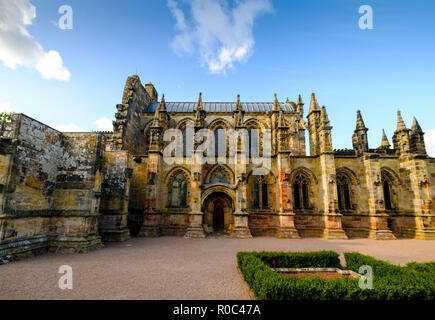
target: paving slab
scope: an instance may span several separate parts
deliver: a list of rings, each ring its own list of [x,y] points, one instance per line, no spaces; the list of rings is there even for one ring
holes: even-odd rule
[[[366,254],[398,264],[405,264],[410,261],[435,261],[435,241],[413,240],[398,240],[386,241],[363,239],[341,240],[334,241],[313,238],[295,239],[278,239],[270,237],[258,237],[251,239],[208,238],[204,239],[186,239],[182,237],[161,237],[159,238],[136,238],[120,243],[106,243],[105,248],[86,254],[47,254],[0,266],[0,300],[17,299],[149,299],[156,300],[179,299],[205,300],[248,299],[252,298],[249,288],[243,280],[237,268],[236,255],[237,251],[303,251],[334,250],[340,253],[354,251]],[[61,276],[58,272],[61,265],[71,265],[73,272],[73,290],[60,290],[58,283]]]

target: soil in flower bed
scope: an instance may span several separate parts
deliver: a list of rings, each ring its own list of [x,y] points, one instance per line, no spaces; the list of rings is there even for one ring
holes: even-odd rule
[[[343,275],[336,272],[298,272],[296,273],[280,273],[280,274],[291,277],[296,277],[300,278],[302,277],[311,276],[320,277],[326,279],[346,278],[351,278],[350,275]]]

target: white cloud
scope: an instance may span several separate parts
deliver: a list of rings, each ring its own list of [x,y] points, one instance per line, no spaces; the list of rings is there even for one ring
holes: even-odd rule
[[[184,11],[180,8],[175,0],[168,0],[167,4],[176,21],[176,29],[178,33],[171,44],[174,52],[181,55],[185,53],[190,54],[198,52],[200,56],[201,63],[208,66],[209,71],[216,74],[224,73],[229,69],[233,67],[234,62],[246,62],[252,53],[254,45],[253,31],[254,21],[256,17],[262,13],[269,13],[274,11],[269,0],[245,0],[237,1],[235,6],[230,8],[225,0],[188,0],[186,1],[189,6],[192,19],[189,25],[186,21],[186,17]]]
[[[426,128],[424,137],[425,139],[426,150],[429,156],[434,157],[435,157],[435,129],[427,129]]]
[[[0,112],[8,112],[6,113],[16,112],[12,106],[9,102],[2,102],[4,103],[0,103]]]
[[[86,130],[80,127],[73,123],[67,125],[51,126],[55,129],[62,132],[85,132]]]
[[[95,125],[96,124],[98,129],[102,131],[112,131],[113,129],[113,125],[111,120],[105,117],[103,117],[95,121]]]
[[[69,70],[64,67],[62,59],[59,53],[53,50],[45,52],[40,44],[28,33],[27,26],[32,25],[32,21],[36,18],[36,10],[29,0],[0,0],[0,59],[6,67],[14,69],[18,66],[23,66],[38,70],[44,78],[65,81],[69,81],[71,77]]]

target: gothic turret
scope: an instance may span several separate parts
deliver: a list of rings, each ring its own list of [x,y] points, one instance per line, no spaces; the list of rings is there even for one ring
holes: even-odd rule
[[[319,131],[321,112],[320,108],[318,104],[314,93],[312,92],[309,112],[307,117],[308,119],[309,134],[310,144],[310,155],[312,156],[319,155],[320,151]]]
[[[410,150],[409,132],[410,130],[406,127],[404,122],[401,116],[401,112],[399,111],[396,113],[398,114],[397,127],[397,128],[393,136],[393,141],[394,149],[395,149],[401,154],[408,153]]]
[[[356,128],[353,135],[352,139],[353,145],[354,150],[357,155],[362,155],[363,153],[368,151],[368,141],[367,134],[368,128],[365,126],[360,110],[357,110],[357,115]]]
[[[418,154],[426,155],[426,151],[424,139],[424,133],[419,124],[416,118],[414,116],[411,130],[410,141],[410,149],[411,153]]]

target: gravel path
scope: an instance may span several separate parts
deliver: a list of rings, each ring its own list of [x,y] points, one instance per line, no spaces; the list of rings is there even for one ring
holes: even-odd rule
[[[159,238],[137,238],[121,243],[110,243],[103,249],[86,254],[63,255],[59,254],[48,254],[0,266],[0,300],[9,299],[193,299],[252,299],[251,295],[236,266],[236,252],[250,250],[300,251],[333,250],[339,252],[356,251],[399,264],[404,264],[410,261],[435,261],[435,241],[407,240],[385,241],[363,239],[336,241],[308,238],[296,240],[287,240],[268,237],[259,237],[247,240],[235,239],[185,239],[181,237],[163,237]],[[73,270],[73,290],[60,290],[57,284],[61,275],[57,272],[61,265],[70,265]]]

